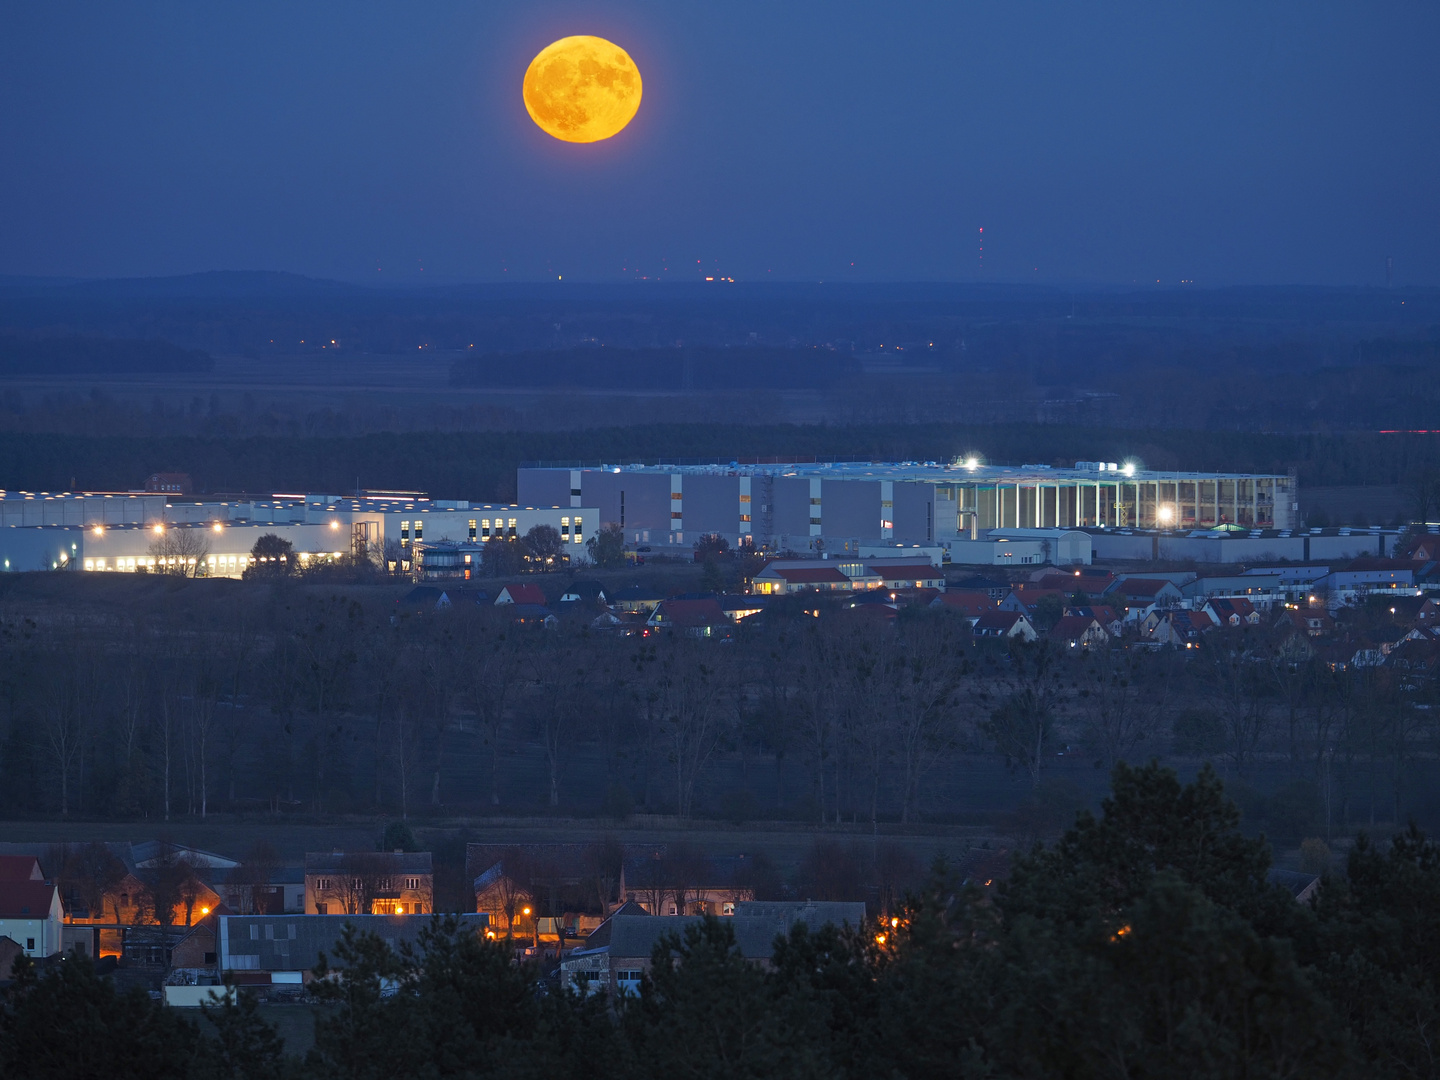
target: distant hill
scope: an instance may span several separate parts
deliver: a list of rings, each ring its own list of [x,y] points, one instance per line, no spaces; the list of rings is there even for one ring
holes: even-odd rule
[[[204,350],[185,349],[163,340],[121,339],[77,336],[41,337],[2,335],[0,339],[0,375],[53,374],[107,374],[205,372],[213,370],[215,360]]]

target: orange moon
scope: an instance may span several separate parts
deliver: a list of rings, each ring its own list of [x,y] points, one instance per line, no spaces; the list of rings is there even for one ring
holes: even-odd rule
[[[610,138],[625,128],[636,114],[642,98],[642,80],[636,65],[624,49],[602,38],[591,36],[570,36],[550,44],[536,56],[525,73],[522,91],[527,112],[539,127],[554,138],[567,142],[586,143]]]

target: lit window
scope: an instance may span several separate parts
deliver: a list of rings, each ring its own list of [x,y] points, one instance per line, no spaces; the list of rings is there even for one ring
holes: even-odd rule
[[[490,536],[491,523],[489,519],[482,519],[481,521],[482,537],[488,540]]]
[[[401,521],[400,542],[402,546],[407,546],[409,542],[409,537],[410,521]]]
[[[672,501],[681,501],[683,498],[683,494],[679,492],[672,492],[671,497]]]
[[[517,531],[517,518],[508,518],[508,530],[511,536],[515,536]]]
[[[747,494],[743,494],[739,496],[739,501],[742,503],[748,503],[752,501],[751,495]]]
[[[416,520],[414,527],[414,539],[418,541],[422,539],[423,522]]]
[[[474,519],[470,519],[468,523],[468,538],[473,542],[477,537],[477,521]]]
[[[573,536],[575,544],[582,542],[582,519],[577,516],[574,520],[574,531]]]

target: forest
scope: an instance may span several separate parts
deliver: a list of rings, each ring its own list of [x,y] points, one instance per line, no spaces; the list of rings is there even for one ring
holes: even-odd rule
[[[1295,653],[1269,624],[1208,634],[1202,650],[1074,652],[971,638],[967,621],[947,611],[907,607],[889,624],[817,599],[785,598],[723,642],[671,631],[621,638],[591,630],[592,613],[575,609],[553,630],[517,624],[504,610],[459,591],[449,609],[402,601],[409,585],[27,574],[0,588],[0,811],[8,815],[163,822],[235,811],[270,814],[555,814],[616,820],[637,812],[726,821],[982,822],[1031,840],[1051,835],[1075,809],[1092,804],[1104,774],[1119,761],[1161,759],[1189,771],[1209,760],[1230,780],[1252,828],[1292,840],[1343,836],[1358,826],[1436,819],[1434,680],[1412,679],[1396,667],[1341,667]],[[1392,618],[1382,604],[1347,611],[1356,633]],[[697,587],[700,567],[668,580],[670,592]],[[613,584],[647,580],[628,571],[602,571]],[[565,575],[531,576],[558,596]]]
[[[549,990],[536,967],[515,963],[503,939],[492,942],[437,916],[416,947],[349,930],[330,956],[316,957],[312,1048],[293,1054],[250,995],[205,1008],[195,1021],[136,992],[122,993],[81,956],[38,970],[23,957],[0,1001],[0,1073],[16,1078],[186,1078],[626,1077],[636,1075],[791,1078],[850,1077],[1404,1078],[1435,1075],[1433,1032],[1440,1019],[1440,947],[1432,915],[1440,901],[1440,848],[1413,827],[1380,844],[1358,836],[1343,873],[1325,875],[1316,899],[1302,903],[1267,880],[1269,846],[1239,830],[1239,812],[1209,768],[1185,785],[1169,769],[1119,765],[1098,815],[1082,814],[1054,846],[1017,856],[1009,880],[992,888],[962,883],[941,863],[923,885],[865,927],[794,927],[763,965],[742,959],[725,918],[706,917],[660,940],[634,997]]]

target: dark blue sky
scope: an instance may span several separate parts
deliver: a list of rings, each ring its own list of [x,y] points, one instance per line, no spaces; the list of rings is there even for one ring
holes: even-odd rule
[[[640,273],[693,279],[700,267],[745,280],[975,280],[1116,283],[1383,283],[1386,255],[1394,257],[1396,284],[1440,285],[1440,4],[1417,2],[991,3],[734,0],[598,3],[394,2],[94,3],[48,1],[0,10],[0,274],[123,276],[267,268],[354,280],[393,282],[522,279],[617,280]],[[646,82],[640,115],[619,137],[596,145],[559,144],[533,127],[519,96],[528,60],[549,41],[573,32],[606,35],[632,53]],[[977,256],[977,229],[985,227],[984,271]]]

